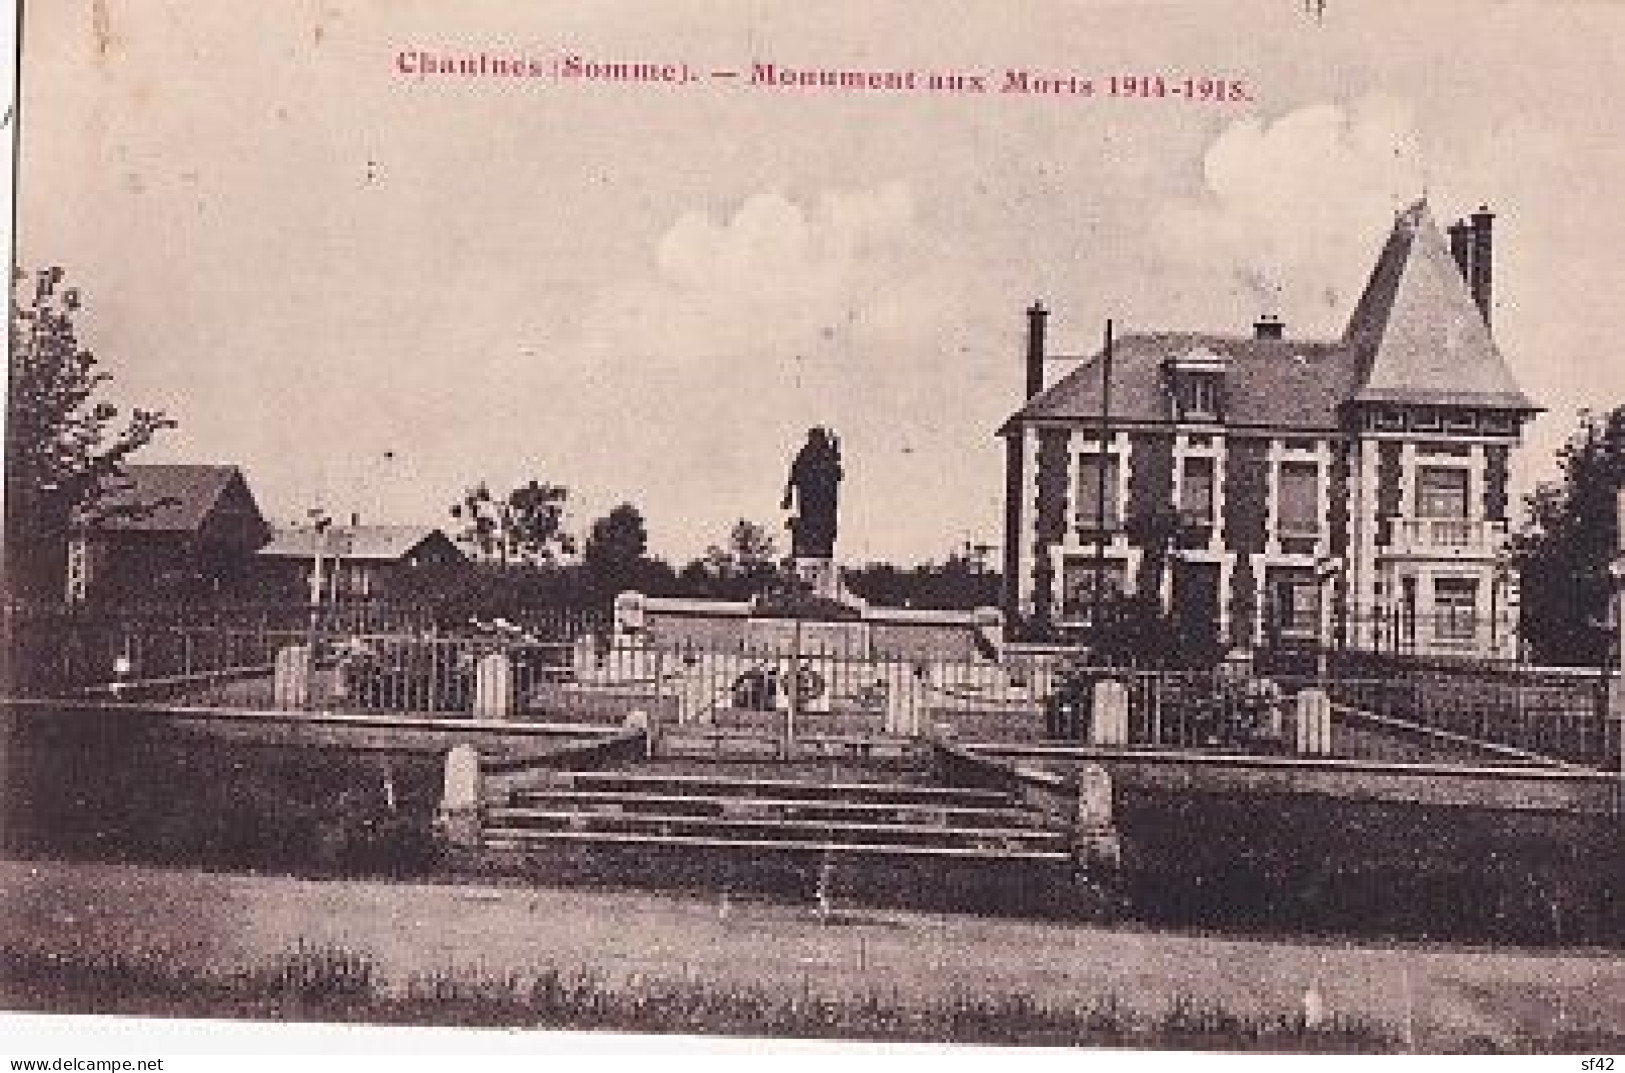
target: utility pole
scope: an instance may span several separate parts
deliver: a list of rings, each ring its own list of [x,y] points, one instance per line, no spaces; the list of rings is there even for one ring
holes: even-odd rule
[[[1098,420],[1096,466],[1097,489],[1093,606],[1091,618],[1092,631],[1097,645],[1103,626],[1104,593],[1106,569],[1106,546],[1109,538],[1106,525],[1108,451],[1111,439],[1111,398],[1113,351],[1113,320],[1106,320],[1102,368],[1101,400]]]

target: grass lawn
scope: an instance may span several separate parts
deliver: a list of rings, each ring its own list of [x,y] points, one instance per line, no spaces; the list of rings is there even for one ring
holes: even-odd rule
[[[1610,953],[1271,941],[952,916],[846,911],[822,922],[810,906],[715,901],[674,895],[522,887],[313,880],[114,865],[0,861],[0,983],[8,1007],[446,1023],[481,1023],[963,1040],[1289,1049],[1619,1049],[1625,1016],[1625,963]],[[1306,1035],[1298,1013],[1311,986],[1323,997],[1329,1022]]]

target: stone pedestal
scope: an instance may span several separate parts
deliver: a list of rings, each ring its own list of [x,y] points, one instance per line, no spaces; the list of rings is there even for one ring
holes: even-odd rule
[[[635,709],[627,713],[623,721],[623,726],[628,730],[638,731],[644,735],[645,755],[652,758],[657,750],[657,727],[655,722],[648,713],[641,709]]]
[[[1296,713],[1296,752],[1301,755],[1322,756],[1331,754],[1331,702],[1325,691],[1318,689],[1305,689],[1298,694]]]
[[[273,703],[276,708],[288,710],[306,708],[310,702],[311,668],[310,650],[307,646],[296,645],[282,648],[276,654],[273,676]]]
[[[498,720],[510,718],[514,712],[513,679],[511,661],[504,653],[494,653],[481,658],[476,665],[474,706],[473,713],[475,719]]]
[[[898,735],[918,735],[921,731],[921,715],[927,710],[924,683],[915,666],[910,663],[894,662],[883,666],[886,701],[886,732]]]
[[[578,682],[589,682],[595,680],[600,670],[600,664],[597,637],[591,633],[586,633],[576,639],[572,644],[571,663],[573,677]]]
[[[437,813],[437,824],[448,843],[463,848],[477,848],[480,842],[482,783],[479,754],[471,745],[461,744],[452,748],[446,756],[442,797]]]
[[[795,564],[796,575],[803,583],[807,584],[814,595],[831,600],[837,600],[840,594],[839,573],[832,557],[796,557]]]
[[[1076,808],[1072,834],[1072,849],[1075,862],[1081,870],[1116,869],[1121,864],[1121,847],[1113,816],[1113,788],[1109,772],[1099,764],[1088,764],[1079,769]]]
[[[1129,741],[1129,704],[1128,691],[1123,683],[1111,680],[1102,680],[1094,684],[1092,700],[1091,743],[1097,745],[1127,745]]]

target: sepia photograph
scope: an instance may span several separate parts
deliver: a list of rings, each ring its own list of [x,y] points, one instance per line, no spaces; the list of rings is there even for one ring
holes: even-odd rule
[[[1623,4],[1577,0],[981,0],[950,6],[911,0],[528,0],[19,0],[5,130],[13,151],[0,647],[0,1050],[14,1069],[162,1071],[187,1048],[272,1054],[342,1025],[402,1051],[535,1053],[585,1045],[701,1053],[1078,1057],[1468,1054],[1567,1056],[1600,1073],[1625,1056],[1625,304]]]

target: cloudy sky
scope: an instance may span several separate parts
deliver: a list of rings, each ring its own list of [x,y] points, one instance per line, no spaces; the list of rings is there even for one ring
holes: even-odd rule
[[[1001,454],[993,430],[1020,400],[1022,308],[1043,297],[1058,348],[1092,349],[1108,315],[1123,327],[1243,330],[1260,312],[1278,312],[1298,336],[1338,333],[1396,209],[1426,191],[1441,223],[1486,201],[1498,212],[1496,334],[1517,375],[1551,412],[1535,426],[1525,480],[1542,476],[1578,410],[1625,400],[1625,214],[1618,210],[1625,155],[1613,116],[1625,89],[1625,4],[1329,1],[1319,19],[1300,0],[1140,3],[1093,0],[933,4],[914,2],[564,2],[287,0],[246,7],[188,0],[59,0],[29,6],[24,42],[18,248],[23,265],[63,264],[89,300],[83,328],[124,401],[166,408],[181,424],[147,459],[238,462],[273,519],[293,520],[313,504],[388,521],[446,522],[445,507],[475,480],[505,486],[535,476],[570,486],[577,527],[624,499],[645,510],[657,552],[690,556],[744,515],[776,527],[785,464],[812,423],[840,432],[847,460],[841,557],[939,557],[965,540],[998,541]],[[410,78],[397,71],[399,52],[687,63],[700,73],[752,65],[982,72],[996,90],[1006,71],[1241,78],[1254,99],[1220,104],[1009,95],[947,96],[770,89],[705,77],[684,87],[504,79]]]

